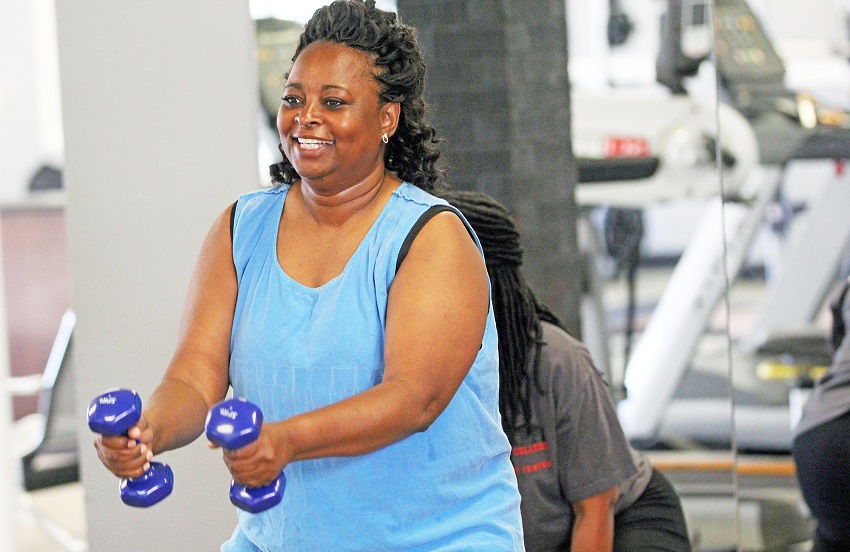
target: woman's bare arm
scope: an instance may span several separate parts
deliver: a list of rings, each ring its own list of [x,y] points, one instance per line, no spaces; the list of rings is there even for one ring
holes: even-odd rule
[[[202,433],[207,413],[211,406],[225,397],[228,388],[230,339],[237,292],[237,282],[233,259],[229,225],[230,208],[218,217],[204,242],[190,282],[181,320],[176,350],[161,383],[151,397],[145,410],[148,420],[155,428],[154,451],[160,451],[180,447],[192,441]]]
[[[574,515],[571,543],[571,550],[578,552],[611,552],[613,548],[614,530],[614,508],[619,492],[619,488],[614,486],[596,495],[572,503]]]
[[[102,462],[119,477],[136,477],[142,474],[152,454],[179,447],[189,443],[202,433],[207,412],[210,406],[225,396],[228,386],[228,363],[231,330],[237,287],[229,229],[230,211],[229,207],[215,221],[203,244],[191,278],[180,325],[177,348],[162,380],[146,403],[139,423],[128,431],[128,437],[96,437],[95,444]]]

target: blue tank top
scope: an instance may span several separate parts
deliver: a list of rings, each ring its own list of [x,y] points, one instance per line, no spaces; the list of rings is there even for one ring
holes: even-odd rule
[[[373,453],[354,457],[335,457],[295,462],[284,468],[287,484],[281,504],[258,515],[239,511],[239,525],[221,551],[329,551],[460,550],[523,551],[517,482],[509,459],[510,445],[502,430],[498,408],[498,358],[496,330],[491,306],[481,347],[470,371],[446,409],[428,429]],[[278,263],[276,241],[288,185],[261,190],[240,196],[234,217],[233,252],[239,287],[231,340],[230,379],[235,394],[259,405],[267,421],[280,420],[339,401],[380,383],[383,373],[383,348],[387,301],[402,244],[421,215],[431,206],[446,203],[406,182],[396,190],[340,275],[318,288],[309,288],[291,279]]]

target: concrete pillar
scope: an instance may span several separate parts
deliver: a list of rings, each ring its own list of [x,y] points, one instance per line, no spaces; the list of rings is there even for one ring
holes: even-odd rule
[[[93,552],[121,550],[217,550],[236,525],[236,514],[227,497],[230,478],[218,452],[209,451],[203,438],[183,449],[160,455],[176,472],[173,495],[148,510],[126,507],[118,497],[118,480],[104,469],[95,455],[83,410],[93,396],[114,385],[135,388],[145,401],[164,372],[175,345],[179,315],[192,268],[203,239],[214,220],[239,194],[257,187],[257,120],[258,100],[253,25],[246,0],[211,4],[204,0],[171,1],[57,0],[56,9],[66,151],[65,181],[68,192],[68,220],[74,308],[78,316],[75,341],[82,477],[85,489],[89,541]]]
[[[580,335],[579,309],[582,285],[576,234],[577,209],[574,198],[576,175],[570,138],[570,100],[567,67],[567,42],[564,0],[398,0],[398,11],[403,21],[417,28],[429,68],[426,90],[433,124],[447,141],[442,148],[449,168],[448,179],[451,187],[484,191],[503,202],[517,215],[525,251],[524,271],[543,302],[550,306],[575,335]]]

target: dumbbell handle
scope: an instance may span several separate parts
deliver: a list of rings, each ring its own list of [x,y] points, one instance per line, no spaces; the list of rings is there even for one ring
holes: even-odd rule
[[[236,450],[253,442],[259,437],[263,422],[263,416],[260,408],[244,399],[227,399],[213,406],[208,413],[206,424],[206,434],[208,439],[216,445],[229,450]],[[235,506],[252,513],[262,512],[280,503],[286,483],[285,475],[281,473],[274,481],[267,485],[259,487],[247,487],[231,481],[230,500]]]

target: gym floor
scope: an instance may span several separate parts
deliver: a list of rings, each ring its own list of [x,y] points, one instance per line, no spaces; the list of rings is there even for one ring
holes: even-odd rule
[[[747,551],[768,550],[809,551],[811,544],[805,541],[790,546],[774,547],[769,539],[784,540],[789,532],[801,531],[795,524],[794,508],[805,509],[798,490],[787,477],[766,475],[742,476],[740,483],[742,495],[748,497],[758,496],[772,500],[772,509],[759,508],[749,497],[740,502],[740,528],[736,527],[735,517],[736,507],[729,485],[726,491],[710,497],[705,491],[708,485],[718,489],[718,479],[730,484],[731,471],[725,477],[705,467],[713,461],[703,453],[696,458],[683,458],[691,468],[686,471],[670,468],[673,458],[669,456],[653,454],[653,461],[668,466],[666,472],[681,493],[689,529],[697,550],[735,550],[734,543],[740,536],[741,550]],[[17,542],[16,552],[85,552],[86,528],[84,493],[81,483],[72,483],[30,493],[32,504],[40,514],[54,521],[72,544],[65,547],[37,522],[25,509],[20,509],[16,524]],[[784,459],[770,458],[749,460],[765,466],[776,464]],[[747,458],[742,458],[739,470],[746,472]],[[695,472],[692,467],[695,462],[703,466],[703,472]],[[714,479],[709,485],[700,480],[700,476]]]
[[[70,483],[28,493],[24,506],[19,509],[15,525],[17,545],[15,552],[83,552],[86,548],[86,517],[83,487],[81,483]],[[51,536],[52,528],[39,525],[38,519],[53,521],[61,534],[57,539]],[[61,542],[68,542],[70,546],[63,546]]]

